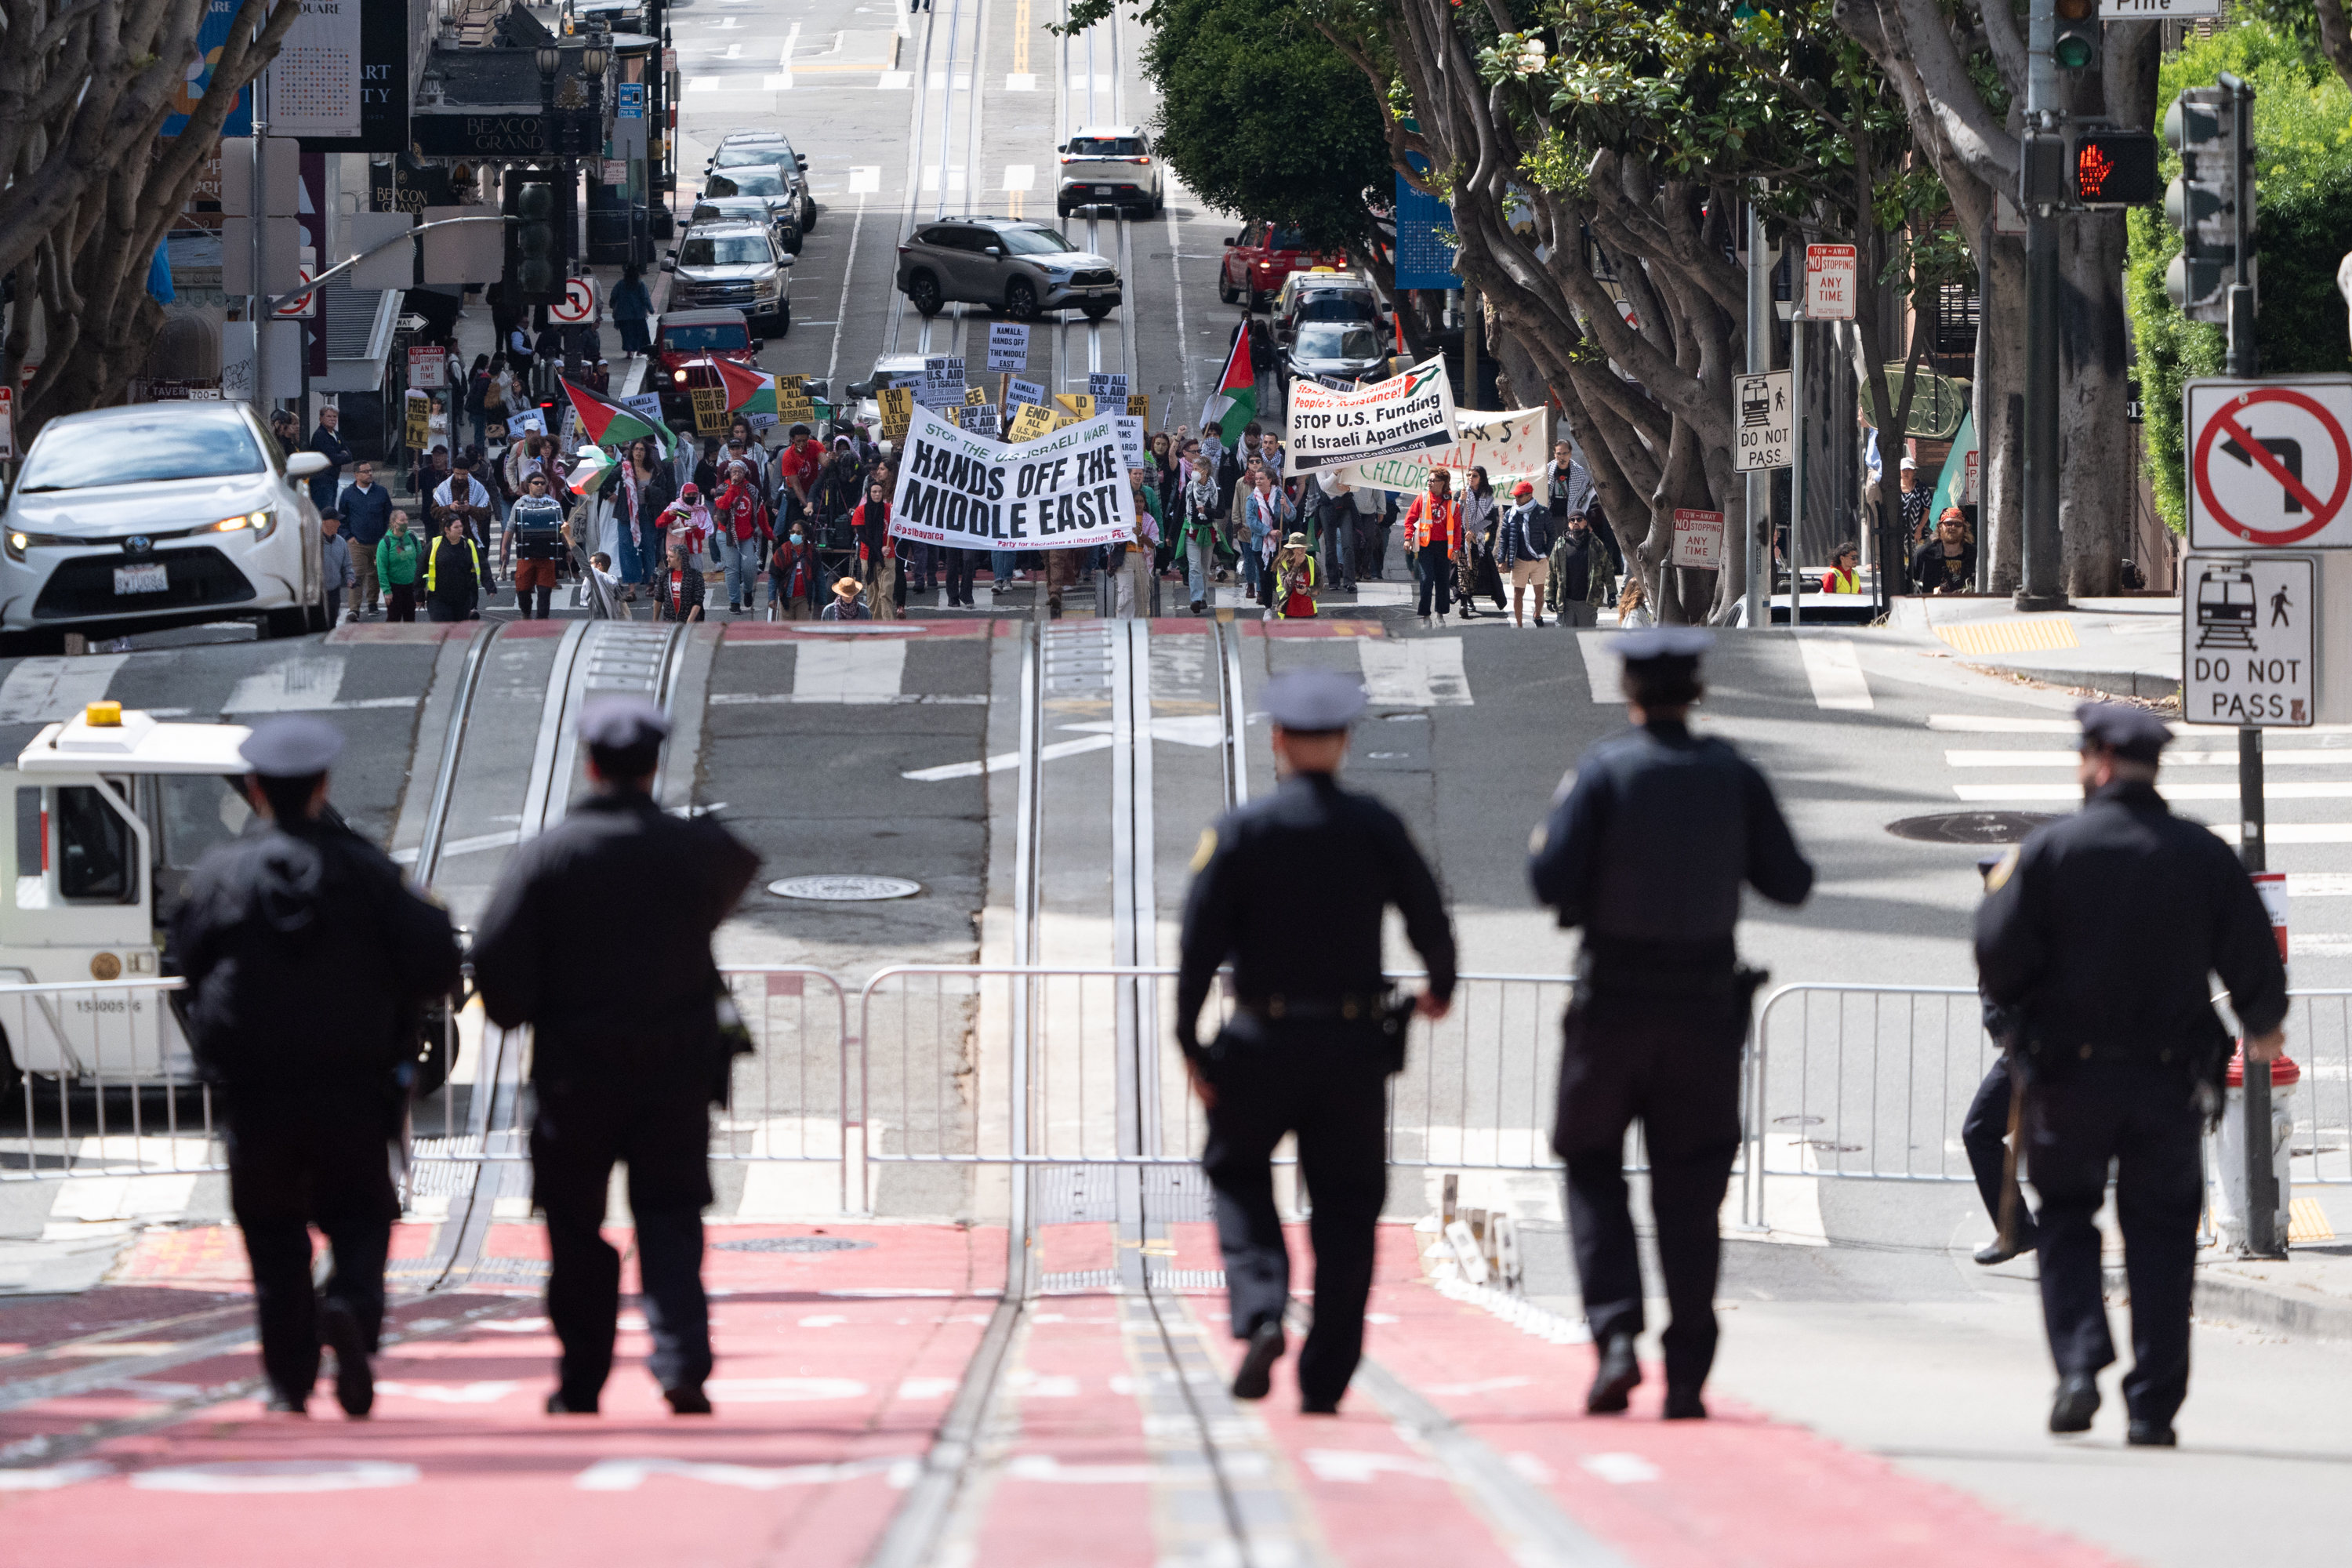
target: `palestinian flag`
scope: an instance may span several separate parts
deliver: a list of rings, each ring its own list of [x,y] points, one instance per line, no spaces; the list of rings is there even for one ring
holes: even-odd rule
[[[566,379],[562,384],[577,416],[582,433],[598,447],[624,446],[641,438],[653,438],[661,456],[666,459],[675,456],[675,437],[667,426]]]
[[[776,376],[725,359],[714,359],[712,363],[726,390],[728,412],[775,416],[778,412],[778,381]]]
[[[1203,429],[1213,420],[1220,422],[1227,447],[1238,447],[1242,430],[1255,416],[1255,374],[1250,351],[1250,333],[1246,323],[1237,334],[1216,388],[1211,394],[1202,406],[1198,428]]]
[[[604,474],[616,466],[616,461],[608,452],[596,446],[583,446],[578,453],[579,463],[566,478],[567,486],[575,494],[584,495],[601,482]]]

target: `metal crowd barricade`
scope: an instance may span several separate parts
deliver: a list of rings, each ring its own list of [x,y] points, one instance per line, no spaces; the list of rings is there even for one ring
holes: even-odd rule
[[[1020,965],[902,965],[877,971],[858,996],[856,1113],[843,1140],[855,1168],[845,1173],[847,1191],[866,1193],[865,1164],[1192,1166],[1206,1131],[1172,1040],[1175,969],[1161,967]],[[1411,1024],[1405,1070],[1391,1081],[1387,1141],[1391,1163],[1406,1166],[1518,1171],[1549,1169],[1550,1088],[1556,1069],[1555,1026],[1571,983],[1568,976],[1472,973],[1461,977],[1448,1017]],[[1212,1005],[1230,1011],[1229,987],[1220,984]]]
[[[2302,1075],[2293,1092],[2289,1171],[2292,1186],[2352,1184],[2352,989],[2290,990],[2290,1008],[2285,1023],[2287,1054],[2299,1067]]]
[[[1770,1173],[1889,1181],[1947,1182],[1973,1180],[1958,1135],[1967,1106],[1999,1053],[1982,1026],[1979,994],[1970,987],[1913,987],[1802,983],[1781,986],[1769,994],[1752,1027],[1748,1068],[1743,1220],[1762,1224],[1764,1187]]]
[[[715,1116],[709,1159],[720,1163],[803,1163],[833,1165],[846,1181],[850,1052],[848,1047],[846,992],[831,973],[809,966],[722,966],[719,971],[751,1049],[730,1062],[728,1103]],[[446,1196],[473,1179],[467,1166],[527,1161],[528,1108],[522,1088],[530,1077],[530,1031],[502,1030],[471,1009],[450,1024],[454,1066],[442,1084],[410,1108],[409,1142],[413,1195]]]
[[[103,982],[0,984],[0,1027],[21,1079],[0,1099],[0,1181],[194,1173],[226,1169],[211,1089],[197,1079],[164,996],[183,984],[176,977]]]

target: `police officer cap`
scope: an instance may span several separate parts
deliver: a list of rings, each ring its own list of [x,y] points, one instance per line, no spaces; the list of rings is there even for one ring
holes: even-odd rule
[[[290,714],[269,719],[256,726],[238,749],[254,774],[268,778],[304,778],[325,773],[342,749],[345,738],[334,725],[312,714]]]
[[[2162,750],[2173,739],[2168,726],[2163,719],[2147,710],[2123,703],[2085,701],[2077,707],[2075,716],[2082,726],[2084,745],[2096,745],[2110,750],[2119,758],[2153,764],[2159,762]]]
[[[1265,710],[1274,724],[1287,731],[1307,733],[1341,731],[1364,710],[1368,702],[1361,684],[1330,670],[1310,669],[1281,675],[1267,682],[1263,698]]]
[[[1663,659],[1695,661],[1711,648],[1712,635],[1700,628],[1678,626],[1646,628],[1622,634],[1615,640],[1622,663],[1631,666]]]
[[[670,721],[658,706],[643,698],[610,696],[585,706],[576,726],[579,739],[593,752],[629,752],[657,745],[670,734]]]

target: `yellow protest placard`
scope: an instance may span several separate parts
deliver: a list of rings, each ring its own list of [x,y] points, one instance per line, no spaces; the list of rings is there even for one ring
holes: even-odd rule
[[[419,392],[413,392],[405,398],[404,441],[408,447],[421,451],[430,444],[430,403],[426,395]]]
[[[1019,443],[1037,439],[1054,428],[1055,415],[1044,406],[1024,404],[1015,408],[1007,435],[1009,441]]]
[[[788,429],[794,423],[815,425],[816,417],[814,403],[798,384],[800,378],[793,378],[793,384],[788,384],[780,379],[778,396],[778,422]]]
[[[698,435],[726,435],[731,424],[727,404],[727,393],[723,386],[690,388],[696,430]]]
[[[1141,419],[1148,427],[1150,417],[1150,395],[1130,395],[1127,400],[1127,412],[1129,416]]]
[[[978,406],[985,405],[992,401],[986,395],[983,388],[974,385],[967,385],[964,392],[963,404],[967,406]]]
[[[1084,394],[1058,394],[1054,395],[1055,403],[1069,417],[1066,422],[1074,423],[1093,417],[1095,413],[1095,400],[1092,395]]]
[[[914,390],[910,387],[888,387],[877,391],[877,397],[881,415],[883,437],[896,443],[904,439],[914,405]]]

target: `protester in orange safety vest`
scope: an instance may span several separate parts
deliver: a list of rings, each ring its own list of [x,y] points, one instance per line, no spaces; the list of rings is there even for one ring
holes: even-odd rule
[[[1429,475],[1426,492],[1413,500],[1403,519],[1403,535],[1413,570],[1419,581],[1418,615],[1423,627],[1430,624],[1433,591],[1437,621],[1442,626],[1449,612],[1454,557],[1462,546],[1462,523],[1458,502],[1452,499],[1450,472],[1434,468]]]

